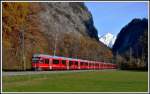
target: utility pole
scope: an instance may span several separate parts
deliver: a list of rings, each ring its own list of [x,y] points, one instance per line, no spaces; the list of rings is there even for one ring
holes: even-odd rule
[[[54,56],[56,56],[56,52],[57,42],[57,32],[55,35],[55,40],[54,51]]]
[[[57,32],[58,28],[57,30],[58,27],[56,27],[56,23],[55,22],[56,31],[55,35],[55,39],[54,50],[54,56],[56,56],[56,52],[57,44]]]
[[[21,51],[22,49],[21,53],[22,51],[21,55],[22,53],[21,57],[22,55],[22,60],[21,60],[23,64],[23,69],[25,72],[26,68],[26,62],[25,51],[25,47],[24,36],[25,26],[22,26],[21,31],[21,37],[20,35],[21,43]]]

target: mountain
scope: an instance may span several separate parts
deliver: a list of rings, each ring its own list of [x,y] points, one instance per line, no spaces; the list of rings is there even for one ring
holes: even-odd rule
[[[56,49],[56,55],[59,56],[64,56],[73,58],[77,58],[91,60],[96,60],[101,61],[105,59],[105,58],[111,60],[112,56],[112,54],[111,50],[101,43],[99,43],[99,41],[97,31],[93,24],[93,19],[91,14],[87,8],[84,4],[85,3],[65,2],[44,2],[40,3],[36,2],[31,2],[23,3],[19,2],[15,3],[4,2],[2,7],[3,9],[2,18],[3,34],[2,41],[3,47],[2,51],[3,57],[3,70],[16,70],[31,69],[31,59],[33,54],[36,53],[40,53],[54,55],[54,49]],[[24,10],[22,11],[17,11],[19,10]],[[25,66],[24,64],[25,61]]]
[[[148,19],[140,19],[136,18],[131,21],[131,22],[121,29],[120,33],[119,33],[115,42],[112,49],[114,55],[118,55],[122,56],[125,60],[123,60],[124,62],[128,63],[130,62],[131,64],[129,65],[134,65],[136,68],[136,66],[139,67],[141,66],[146,67],[148,63]],[[140,64],[142,65],[137,65]],[[134,62],[131,62],[132,61]]]
[[[112,35],[114,34],[108,33],[104,35],[100,37],[99,36],[99,40],[106,45],[111,48],[113,45],[116,39],[116,36]]]

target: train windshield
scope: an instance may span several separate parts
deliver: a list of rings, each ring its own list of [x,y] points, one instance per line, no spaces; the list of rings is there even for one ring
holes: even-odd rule
[[[39,63],[37,62],[42,61],[40,57],[33,57],[32,60],[33,63]]]

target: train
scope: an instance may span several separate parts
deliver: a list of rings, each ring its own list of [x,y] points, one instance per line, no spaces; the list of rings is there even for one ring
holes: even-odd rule
[[[93,70],[108,69],[116,69],[117,67],[117,65],[112,63],[108,63],[96,61],[92,61],[79,59],[64,57],[58,56],[54,56],[42,54],[33,54],[32,59],[32,69],[35,70]]]

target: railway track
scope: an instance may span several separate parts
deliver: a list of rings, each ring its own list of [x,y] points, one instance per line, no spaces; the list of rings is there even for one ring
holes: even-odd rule
[[[85,72],[98,71],[104,71],[117,70],[115,69],[106,69],[102,70],[70,70],[56,71],[25,71],[11,72],[2,72],[2,76],[10,76],[23,75],[29,75],[42,74],[49,74],[62,73],[66,73],[79,72]]]

